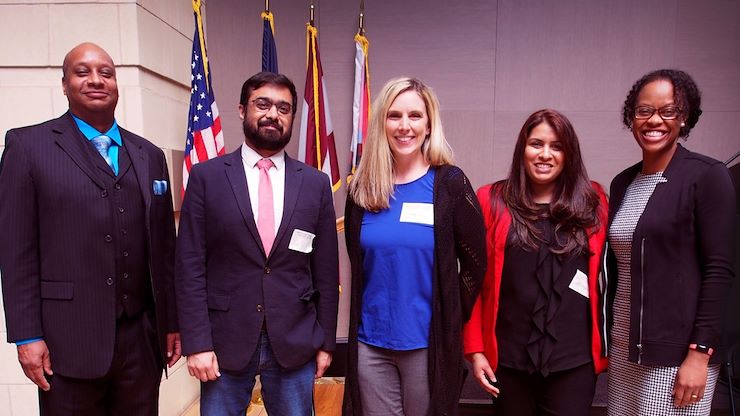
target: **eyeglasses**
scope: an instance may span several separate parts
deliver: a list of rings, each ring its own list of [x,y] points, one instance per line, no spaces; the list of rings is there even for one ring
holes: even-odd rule
[[[660,117],[664,120],[671,120],[675,119],[679,116],[681,112],[680,108],[675,106],[669,105],[659,109],[649,106],[639,106],[635,108],[634,115],[634,119],[650,119],[655,113],[657,111]]]
[[[292,105],[288,103],[284,102],[279,102],[275,103],[268,99],[264,98],[258,98],[251,101],[257,109],[261,112],[267,112],[274,106],[281,115],[289,115],[292,111]]]

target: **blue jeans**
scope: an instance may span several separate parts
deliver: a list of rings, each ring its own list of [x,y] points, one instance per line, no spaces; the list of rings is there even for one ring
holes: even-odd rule
[[[202,416],[243,416],[249,404],[256,377],[259,373],[262,386],[262,395],[267,413],[271,416],[311,416],[313,412],[313,389],[316,366],[315,359],[298,368],[289,370],[281,367],[274,357],[267,333],[262,331],[257,349],[244,372],[237,373],[221,371],[221,376],[216,380],[201,384],[201,396],[200,411]]]

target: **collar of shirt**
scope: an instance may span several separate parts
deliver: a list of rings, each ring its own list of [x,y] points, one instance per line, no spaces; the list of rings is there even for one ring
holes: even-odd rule
[[[258,161],[264,158],[264,157],[258,154],[255,150],[243,143],[242,145],[241,154],[242,158],[245,168],[252,169],[258,169],[256,165]],[[275,166],[278,171],[283,171],[285,164],[285,151],[280,151],[269,157],[270,161],[271,159]]]
[[[91,140],[101,135],[109,136],[118,146],[122,146],[122,140],[119,128],[116,121],[114,119],[113,124],[109,130],[105,132],[101,132],[96,129],[84,121],[73,115],[72,116],[78,127],[87,140]]]

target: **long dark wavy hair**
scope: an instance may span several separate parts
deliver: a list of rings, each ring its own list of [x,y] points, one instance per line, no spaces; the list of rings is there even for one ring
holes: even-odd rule
[[[526,120],[519,133],[512,160],[510,173],[507,180],[498,182],[492,187],[491,198],[494,211],[503,203],[511,214],[513,231],[511,243],[523,248],[537,250],[543,240],[535,224],[542,214],[542,208],[533,201],[530,180],[526,173],[524,156],[527,140],[533,129],[542,123],[548,123],[561,143],[564,155],[564,168],[556,180],[556,185],[553,197],[545,214],[554,221],[556,241],[551,250],[555,254],[575,255],[588,251],[588,230],[599,226],[597,211],[599,207],[599,197],[591,184],[582,160],[578,138],[571,123],[563,114],[551,109],[543,109],[534,113]]]

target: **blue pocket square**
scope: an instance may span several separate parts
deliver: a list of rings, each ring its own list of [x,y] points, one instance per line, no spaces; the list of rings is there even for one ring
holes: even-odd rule
[[[156,195],[165,195],[167,191],[168,187],[168,182],[165,180],[154,180],[153,183],[153,193]]]

